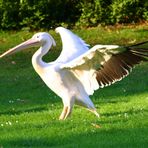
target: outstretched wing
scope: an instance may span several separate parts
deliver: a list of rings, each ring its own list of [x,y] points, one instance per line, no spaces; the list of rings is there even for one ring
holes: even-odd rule
[[[80,38],[69,30],[63,27],[57,27],[56,30],[56,32],[60,34],[62,42],[63,48],[62,46],[62,51],[60,55],[56,61],[66,63],[64,62],[68,62],[71,61],[89,50],[89,45],[87,44]]]
[[[147,60],[148,56],[148,48],[140,48],[136,46],[138,45],[139,47],[140,43],[135,46],[128,47],[124,47],[116,45],[97,45],[95,46],[85,53],[77,58],[61,66],[62,69],[68,69],[72,71],[78,79],[82,82],[85,89],[89,95],[93,94],[94,90],[110,85],[117,81],[119,81],[126,76],[127,76],[133,67],[135,65],[143,61]]]

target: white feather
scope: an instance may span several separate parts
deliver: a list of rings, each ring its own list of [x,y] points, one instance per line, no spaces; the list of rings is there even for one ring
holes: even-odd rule
[[[64,63],[69,62],[74,59],[76,58],[87,51],[88,51],[89,48],[88,47],[89,45],[87,44],[80,38],[69,30],[65,28],[61,27],[57,27],[59,28],[56,28],[56,32],[60,34],[62,42],[62,51],[60,55],[56,61],[58,62],[62,62]]]

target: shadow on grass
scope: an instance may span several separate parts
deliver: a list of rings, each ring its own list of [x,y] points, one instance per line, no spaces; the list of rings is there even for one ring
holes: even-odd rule
[[[142,110],[142,113],[148,113],[148,109],[144,109],[140,110],[141,109],[137,110],[139,109],[135,110],[129,109],[131,110],[119,112],[118,111],[111,113],[103,113],[100,115],[108,117],[119,116],[123,115],[124,116],[128,116],[126,115],[130,116],[128,115],[139,114]]]
[[[41,107],[31,108],[32,107],[25,109],[14,110],[16,111],[12,110],[0,111],[0,115],[17,115],[27,112],[27,113],[34,112],[38,112],[48,110],[48,108],[46,107]]]
[[[16,147],[14,148],[21,147],[32,147],[30,148],[39,147],[49,147],[65,147],[69,148],[70,147],[81,147],[90,148],[94,147],[107,148],[113,147],[120,148],[134,147],[135,148],[146,148],[148,145],[147,135],[148,133],[148,129],[140,128],[141,129],[134,128],[130,128],[132,129],[120,129],[102,130],[100,129],[96,130],[92,133],[93,132],[89,132],[78,134],[67,135],[69,136],[65,137],[63,133],[63,135],[58,135],[58,132],[55,138],[55,136],[52,137],[50,134],[47,134],[51,136],[47,136],[35,135],[39,138],[32,137],[32,138],[20,138],[13,140],[9,140],[1,141],[1,145],[4,147]]]

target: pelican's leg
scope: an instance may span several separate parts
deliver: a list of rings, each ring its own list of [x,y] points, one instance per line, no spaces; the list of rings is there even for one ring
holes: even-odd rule
[[[63,110],[59,118],[59,120],[64,120],[64,118],[67,112],[68,107],[66,105],[65,107],[64,105]]]
[[[66,116],[65,114],[64,120],[71,115],[72,111],[72,106],[68,106],[67,109]]]
[[[72,97],[69,99],[70,98],[64,99],[63,98],[63,102],[64,106],[61,114],[59,118],[59,120],[65,120],[69,115],[70,117],[70,113],[71,114],[74,103],[74,99],[75,101],[74,97]]]
[[[95,107],[89,96],[86,94],[85,97],[80,98],[79,97],[77,101],[79,101],[79,102],[76,103],[80,103],[81,106],[83,106],[88,110],[94,114],[99,118],[100,116]],[[85,101],[80,101],[82,100],[84,100],[81,98],[85,98]]]
[[[75,99],[75,97],[71,97],[69,101],[68,103],[67,101],[67,107],[66,105],[67,109],[66,107],[66,113],[64,119],[64,120],[71,115],[74,103]]]
[[[100,114],[95,110],[97,109],[87,109],[94,114],[99,118],[100,118]]]

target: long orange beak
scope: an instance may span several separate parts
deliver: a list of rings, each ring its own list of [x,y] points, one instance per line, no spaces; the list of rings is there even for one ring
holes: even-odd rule
[[[15,53],[24,49],[36,46],[40,46],[39,45],[40,42],[35,39],[32,38],[28,40],[16,46],[17,47],[12,48],[0,55],[0,59],[1,58],[8,55]]]

